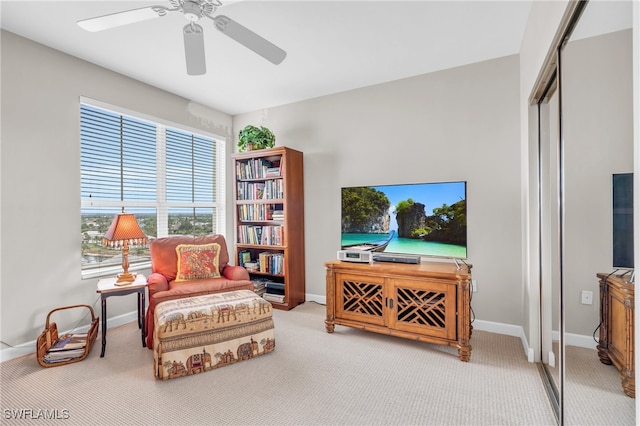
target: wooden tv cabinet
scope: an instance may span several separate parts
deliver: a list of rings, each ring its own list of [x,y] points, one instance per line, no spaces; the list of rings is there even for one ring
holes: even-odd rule
[[[336,324],[409,339],[456,347],[461,361],[469,362],[472,348],[469,342],[472,328],[470,303],[471,279],[470,266],[462,265],[459,270],[454,263],[436,262],[409,264],[378,262],[369,264],[337,261],[326,262],[326,331],[333,334]]]
[[[634,284],[626,281],[626,279],[617,275],[602,273],[597,273],[600,283],[600,319],[601,323],[599,341],[597,348],[599,358],[601,362],[608,365],[613,364],[618,371],[622,382],[622,389],[627,396],[635,398],[634,325]]]

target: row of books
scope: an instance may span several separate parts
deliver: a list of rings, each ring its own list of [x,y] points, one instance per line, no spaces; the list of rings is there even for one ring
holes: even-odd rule
[[[284,213],[282,209],[270,204],[244,204],[238,206],[238,216],[240,221],[267,221],[269,220],[284,221]]]
[[[255,182],[239,181],[237,184],[237,200],[282,199],[284,196],[284,187],[282,178],[263,182]]]
[[[280,275],[284,274],[284,257],[283,253],[265,252],[261,252],[258,256],[258,260],[259,272]]]
[[[87,333],[75,333],[73,334],[66,334],[58,338],[58,339],[43,357],[43,361],[47,363],[57,363],[72,360],[80,357],[84,355],[87,342]]]
[[[236,162],[236,176],[242,180],[249,179],[256,179],[276,177],[281,176],[280,161],[271,161],[261,158],[254,159],[250,159],[245,162]]]
[[[283,245],[283,226],[271,226],[249,225],[240,225],[238,228],[238,234],[237,238],[239,244],[268,245],[278,246]]]
[[[258,255],[258,259],[254,260],[251,257],[251,252],[248,250],[244,250],[238,253],[238,264],[246,268],[250,272],[266,273],[276,275],[284,275],[284,254],[277,252],[260,252]]]

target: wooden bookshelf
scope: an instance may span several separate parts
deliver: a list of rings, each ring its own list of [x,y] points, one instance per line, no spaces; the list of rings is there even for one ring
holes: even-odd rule
[[[284,289],[283,301],[277,301],[266,297],[272,304],[274,308],[288,310],[305,301],[304,205],[303,170],[303,153],[287,147],[276,147],[233,154],[234,181],[235,253],[237,264],[245,266],[249,272],[252,280],[264,280],[271,284],[272,288]]]

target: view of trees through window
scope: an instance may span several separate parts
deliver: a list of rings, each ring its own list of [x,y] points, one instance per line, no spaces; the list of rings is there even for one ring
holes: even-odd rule
[[[83,213],[81,222],[82,242],[82,262],[85,269],[90,269],[92,265],[105,267],[109,265],[116,266],[122,264],[121,250],[109,248],[101,244],[102,238],[109,228],[117,212],[110,213],[104,212]],[[207,213],[199,211],[170,213],[168,219],[168,235],[184,235],[203,236],[215,232],[212,212]],[[132,209],[125,209],[130,213],[134,213],[139,226],[150,241],[157,237],[157,213],[139,213]],[[129,260],[131,264],[149,260],[149,251],[148,246],[142,247],[130,247]]]

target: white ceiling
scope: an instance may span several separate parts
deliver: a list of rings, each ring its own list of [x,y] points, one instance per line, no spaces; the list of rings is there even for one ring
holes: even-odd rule
[[[182,30],[187,21],[180,13],[174,12],[164,17],[94,33],[85,31],[75,24],[79,20],[151,5],[170,6],[166,0],[144,1],[0,1],[1,28],[231,115],[293,102],[513,54],[519,52],[532,0],[506,1],[309,1],[225,1],[214,15],[225,14],[285,50],[288,55],[282,64],[274,65],[216,30],[211,21],[205,18],[198,22],[204,27],[208,74],[201,76],[186,75]]]

